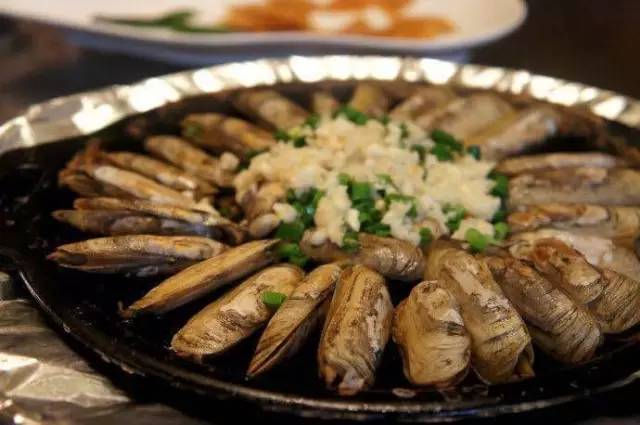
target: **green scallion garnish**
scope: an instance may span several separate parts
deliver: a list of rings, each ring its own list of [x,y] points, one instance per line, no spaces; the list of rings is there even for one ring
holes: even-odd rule
[[[305,226],[302,220],[298,219],[288,223],[281,223],[276,232],[275,237],[286,241],[293,242],[298,242],[301,240],[305,230]]]
[[[430,229],[426,227],[424,227],[419,230],[420,240],[420,246],[424,247],[428,245],[432,242],[433,238],[433,235]]]
[[[484,251],[491,241],[490,237],[481,233],[481,232],[474,228],[469,228],[465,233],[465,239],[469,244],[472,251],[476,252],[480,252]]]
[[[496,241],[500,241],[504,240],[507,236],[510,230],[508,224],[504,222],[499,222],[495,224],[494,225],[494,237]]]
[[[477,160],[480,160],[481,158],[481,151],[480,147],[476,145],[474,145],[467,147],[466,152]]]
[[[272,291],[266,291],[262,293],[262,300],[265,305],[269,308],[273,310],[277,310],[283,303],[287,297],[286,295],[278,292]]]

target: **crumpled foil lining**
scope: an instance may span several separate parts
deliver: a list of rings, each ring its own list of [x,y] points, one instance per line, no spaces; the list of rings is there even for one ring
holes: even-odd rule
[[[598,116],[632,127],[640,128],[640,102],[613,92],[545,76],[534,75],[526,71],[466,64],[459,64],[433,59],[363,56],[336,56],[308,57],[296,56],[286,59],[268,59],[228,64],[152,78],[127,86],[117,86],[55,99],[30,107],[24,114],[0,125],[0,154],[14,149],[33,146],[65,138],[90,134],[128,116],[144,112],[187,97],[231,89],[292,82],[316,82],[324,80],[398,80],[444,84],[473,89],[486,89],[530,97],[559,105],[584,107]],[[15,291],[8,276],[0,272],[0,422],[20,424],[82,424],[86,423],[193,424],[201,422],[164,405],[136,403],[105,378],[96,373],[51,330],[30,301],[14,298]]]

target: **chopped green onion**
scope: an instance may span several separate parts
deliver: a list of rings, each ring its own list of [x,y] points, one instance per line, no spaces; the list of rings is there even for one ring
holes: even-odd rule
[[[378,174],[377,177],[380,182],[387,185],[394,186],[393,180],[389,174]]]
[[[281,293],[273,291],[266,291],[262,293],[262,300],[265,305],[269,308],[273,310],[277,310],[282,304],[286,300],[287,296]]]
[[[187,122],[184,127],[182,131],[183,136],[189,139],[196,140],[202,135],[204,131],[203,127],[199,124],[194,122]]]
[[[320,190],[314,189],[312,189],[313,193],[310,200],[311,205],[316,209],[320,200],[325,194],[325,192]]]
[[[305,224],[300,220],[296,220],[289,223],[281,223],[276,232],[275,236],[280,239],[292,242],[298,242],[301,240],[305,230]]]
[[[451,232],[455,232],[459,228],[460,224],[466,213],[466,209],[460,205],[454,205],[448,204],[443,207],[443,211],[447,216],[447,226]]]
[[[430,228],[424,227],[419,230],[420,240],[420,246],[424,247],[431,243],[433,239],[433,235]]]
[[[351,200],[355,202],[372,198],[372,193],[373,189],[370,183],[364,182],[353,182],[350,187],[350,196]]]
[[[491,238],[481,233],[481,232],[474,228],[469,228],[465,233],[465,238],[474,252],[480,252],[484,251],[489,244]]]
[[[501,205],[500,209],[494,214],[491,221],[494,223],[502,222],[506,220],[508,213],[505,205]]]
[[[436,129],[431,132],[431,139],[437,144],[446,146],[453,150],[461,153],[463,150],[463,145],[459,142],[450,134],[438,129]]]
[[[505,239],[508,234],[510,229],[509,228],[508,224],[504,222],[499,222],[494,225],[494,237],[497,241],[501,241]]]
[[[477,160],[480,160],[481,158],[481,152],[480,147],[476,145],[472,145],[472,146],[467,147],[466,152]]]
[[[353,253],[359,249],[359,243],[358,236],[357,232],[353,231],[347,231],[343,238],[342,245],[342,249],[347,252]]]
[[[305,256],[298,244],[288,242],[279,244],[277,252],[281,260],[303,267],[305,266],[309,259],[309,258]]]
[[[401,134],[401,140],[405,139],[409,137],[409,131],[407,126],[404,122],[400,124]]]
[[[438,160],[442,162],[447,161],[451,161],[453,158],[453,154],[451,150],[447,145],[441,144],[435,144],[432,148],[430,153],[434,155]]]
[[[491,192],[492,195],[504,199],[508,197],[509,189],[509,180],[507,176],[502,174],[497,173],[493,173],[489,176],[496,182]]]
[[[275,131],[273,135],[276,140],[281,141],[289,141],[291,137],[290,136],[286,131],[278,129],[278,130]]]
[[[203,33],[217,33],[229,31],[229,29],[222,25],[202,26],[194,25],[190,23],[195,13],[190,10],[178,10],[155,18],[147,19],[123,18],[118,17],[96,16],[96,21],[139,27],[150,27],[167,28],[180,32]]]
[[[385,237],[390,236],[391,232],[390,226],[386,224],[378,222],[370,225],[363,226],[363,231],[367,233],[374,234],[378,236]]]
[[[290,188],[289,190],[288,188],[286,195],[286,199],[288,203],[295,203],[293,202],[297,201],[297,196],[294,190]]]
[[[338,176],[338,178],[339,184],[343,185],[348,186],[352,183],[353,179],[348,175],[345,173],[340,173]]]
[[[410,148],[411,151],[414,151],[418,153],[419,159],[421,163],[424,163],[426,156],[426,147],[422,145],[412,145]]]
[[[350,121],[358,125],[364,125],[368,121],[369,117],[362,112],[348,105],[343,105],[336,111],[335,116],[342,115],[346,117]]]
[[[382,124],[386,126],[390,121],[390,117],[386,114],[379,118],[379,120]]]
[[[299,148],[303,147],[307,145],[306,140],[303,136],[298,136],[293,139],[293,145],[295,148]]]
[[[414,218],[417,216],[417,203],[415,197],[396,193],[392,193],[386,195],[384,199],[387,207],[393,202],[401,202],[410,203],[411,207],[407,213],[407,216]]]
[[[312,114],[305,120],[304,125],[308,126],[313,129],[317,129],[318,126],[320,121],[320,116],[317,114]]]

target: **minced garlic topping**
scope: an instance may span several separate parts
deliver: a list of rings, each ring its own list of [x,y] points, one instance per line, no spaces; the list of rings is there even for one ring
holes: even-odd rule
[[[315,129],[308,125],[292,129],[288,133],[304,139],[304,146],[296,147],[294,143],[279,142],[268,151],[254,157],[248,168],[235,178],[238,199],[242,199],[243,194],[268,181],[281,183],[285,189],[293,189],[299,195],[313,188],[323,191],[324,195],[319,201],[314,217],[316,229],[314,240],[319,243],[327,239],[340,245],[347,231],[361,231],[358,210],[354,209],[346,186],[340,182],[340,176],[347,175],[355,181],[371,183],[375,205],[382,213],[381,222],[389,227],[390,236],[417,244],[420,242],[420,230],[427,220],[439,227],[439,234],[448,234],[446,205],[464,206],[468,215],[488,222],[500,207],[500,199],[490,194],[495,182],[486,176],[496,164],[489,161],[477,160],[470,155],[457,155],[450,161],[441,161],[429,152],[435,143],[422,129],[410,123],[384,122],[370,118],[364,123],[356,124],[340,114],[334,118],[328,117],[320,118]],[[292,221],[292,211],[276,203],[276,214],[284,221]],[[410,202],[385,199],[388,194],[398,194],[416,201]]]

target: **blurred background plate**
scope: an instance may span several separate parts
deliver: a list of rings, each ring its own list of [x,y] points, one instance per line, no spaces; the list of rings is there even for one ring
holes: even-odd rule
[[[246,0],[163,0],[147,1],[113,0],[106,2],[79,0],[57,0],[54,8],[49,0],[0,0],[0,13],[57,25],[67,30],[68,36],[79,45],[132,54],[180,64],[200,64],[219,63],[240,57],[244,58],[286,55],[298,53],[346,53],[350,52],[425,55],[464,61],[466,49],[488,43],[506,35],[518,27],[526,18],[527,8],[523,0],[415,0],[409,8],[409,15],[427,15],[447,19],[455,25],[455,31],[429,39],[409,39],[337,34],[332,35],[306,32],[210,33],[183,33],[162,29],[134,27],[96,22],[95,17],[99,15],[133,17],[154,17],[179,9],[190,9],[196,12],[199,23],[212,23],[220,19],[230,6],[251,2]]]

